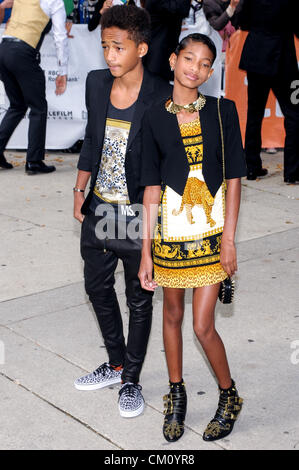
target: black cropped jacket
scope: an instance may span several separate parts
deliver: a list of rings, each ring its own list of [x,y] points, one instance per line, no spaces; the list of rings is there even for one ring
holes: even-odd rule
[[[141,175],[140,185],[146,186],[159,185],[163,183],[169,186],[179,194],[183,194],[189,172],[189,166],[176,115],[169,113],[165,108],[165,100],[157,105],[147,110],[144,116],[142,128],[143,144]],[[217,98],[207,96],[205,106],[199,113],[203,139],[203,176],[211,194],[214,198],[223,180],[223,165],[220,126],[218,117]],[[220,103],[221,117],[224,135],[225,163],[225,175],[226,179],[238,178],[246,175],[246,166],[237,111],[233,101],[221,98]]]

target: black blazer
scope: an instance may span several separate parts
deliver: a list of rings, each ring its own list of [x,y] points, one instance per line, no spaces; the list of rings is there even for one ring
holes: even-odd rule
[[[299,4],[298,0],[244,0],[243,6],[239,16],[239,20],[241,29],[250,31],[244,45],[240,62],[240,68],[250,72],[271,76],[279,74],[291,80],[296,78],[298,74],[298,69],[294,39],[294,34],[299,35]]]
[[[84,215],[87,211],[92,195],[99,169],[102,153],[106,124],[107,111],[114,78],[108,69],[91,71],[88,75],[86,82],[86,105],[88,113],[88,120],[86,128],[84,141],[81,150],[77,167],[80,170],[91,172],[90,187],[90,191],[86,198],[81,210]],[[144,76],[135,111],[129,135],[126,153],[125,166],[126,177],[130,203],[142,203],[143,189],[140,185],[141,140],[141,123],[144,113],[152,104],[167,98],[171,93],[171,87],[167,82],[145,70],[144,71]]]
[[[165,101],[145,112],[142,129],[143,137],[143,150],[141,180],[141,184],[145,186],[159,185],[163,182],[179,194],[183,195],[189,172],[189,166],[176,115],[169,113],[165,108]],[[220,128],[218,117],[217,98],[207,96],[207,101],[204,107],[199,113],[203,139],[203,174],[210,193],[214,197],[223,180],[222,150]],[[225,158],[225,175],[227,179],[238,178],[246,175],[246,166],[237,112],[234,102],[227,99],[221,99],[220,104],[222,122],[224,134]]]

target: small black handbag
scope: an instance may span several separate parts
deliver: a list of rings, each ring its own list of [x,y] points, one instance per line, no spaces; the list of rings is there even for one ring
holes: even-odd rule
[[[228,278],[221,282],[218,297],[220,301],[224,304],[231,304],[234,298],[235,282],[235,281],[228,277]]]
[[[221,302],[225,304],[231,304],[234,298],[235,282],[229,277],[222,281],[221,283],[218,297]],[[222,150],[223,172],[223,181],[225,185],[225,189],[226,187],[225,174],[225,168],[224,145],[224,140],[222,122],[220,110],[220,101],[219,97],[217,101],[218,109],[218,115],[219,119],[220,129],[222,144]]]

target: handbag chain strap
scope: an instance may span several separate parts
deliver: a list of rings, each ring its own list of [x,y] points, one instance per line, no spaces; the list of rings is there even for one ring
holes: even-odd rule
[[[220,108],[220,98],[218,98],[217,103],[218,111],[218,115],[220,127],[221,140],[222,148],[222,158],[223,176],[223,180],[225,191],[227,187],[225,176],[225,158],[224,139],[223,128],[221,115]]]
[[[226,207],[226,201],[225,194],[226,196],[227,185],[225,175],[225,154],[224,141],[224,137],[222,121],[220,109],[220,98],[218,98],[217,103],[218,111],[218,115],[220,127],[221,140],[222,150],[222,158],[223,178],[224,192],[223,203],[224,215],[225,217]]]

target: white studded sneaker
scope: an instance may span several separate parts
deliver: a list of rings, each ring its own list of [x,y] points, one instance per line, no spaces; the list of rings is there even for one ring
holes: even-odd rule
[[[121,382],[122,368],[115,368],[111,367],[108,363],[104,363],[100,366],[93,372],[77,379],[74,383],[75,388],[79,390],[88,391],[99,389],[114,384]]]
[[[142,387],[138,384],[128,382],[128,383],[123,384],[119,392],[119,404],[118,402],[119,408],[120,416],[127,418],[135,417],[139,415],[143,412],[144,408],[144,399],[141,393]]]

